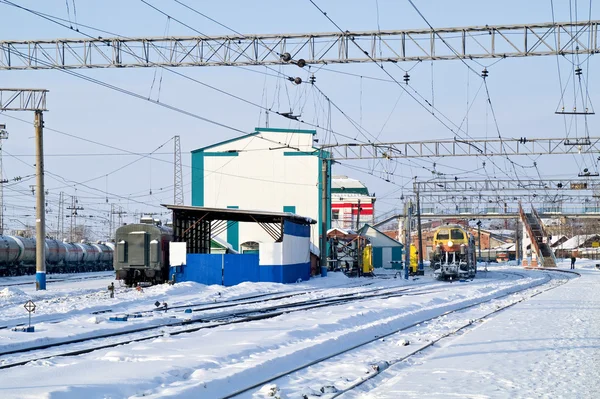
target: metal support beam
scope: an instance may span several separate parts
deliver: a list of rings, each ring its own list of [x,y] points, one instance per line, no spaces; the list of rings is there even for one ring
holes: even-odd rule
[[[600,180],[578,179],[569,179],[559,180],[555,179],[543,180],[459,180],[435,180],[424,182],[417,182],[413,183],[413,191],[423,193],[433,192],[437,193],[444,192],[487,192],[491,191],[503,193],[507,191],[525,191],[542,190],[547,191],[590,190],[600,190]]]
[[[49,90],[37,89],[0,89],[0,110],[5,111],[47,111],[46,106],[46,94]]]
[[[561,154],[596,153],[600,150],[596,146],[600,141],[600,137],[586,137],[585,140],[577,140],[566,138],[518,138],[496,139],[472,139],[464,140],[456,138],[450,139],[382,143],[374,144],[360,144],[354,143],[325,145],[321,148],[330,151],[332,159],[341,160],[414,158],[433,157],[499,156],[523,156]]]
[[[576,54],[594,54],[600,51],[597,39],[599,20],[575,22],[455,27],[437,29],[434,34],[430,29],[284,34],[213,36],[150,37],[128,38],[121,37],[36,40],[20,40],[0,41],[0,69],[8,70],[31,69],[53,69],[150,67],[278,65],[288,63],[299,65],[318,64],[415,61],[496,58]]]
[[[0,111],[35,111],[35,116],[34,121],[36,148],[36,290],[46,290],[45,236],[45,202],[44,179],[43,136],[43,111],[47,111],[46,106],[46,94],[49,90],[41,89],[0,89]]]

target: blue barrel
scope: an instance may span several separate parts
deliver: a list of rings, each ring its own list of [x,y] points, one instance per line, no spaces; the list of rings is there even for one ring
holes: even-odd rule
[[[327,275],[327,268],[326,266],[322,266],[321,269],[321,277],[326,277]]]

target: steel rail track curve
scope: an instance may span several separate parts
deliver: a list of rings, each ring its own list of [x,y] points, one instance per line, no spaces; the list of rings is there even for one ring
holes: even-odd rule
[[[222,399],[229,399],[250,391],[273,381],[322,362],[359,348],[371,343],[414,327],[420,324],[443,317],[449,314],[455,313],[478,306],[491,301],[499,299],[525,291],[539,287],[549,282],[553,279],[551,278],[538,284],[519,290],[508,293],[454,309],[446,311],[438,315],[417,321],[385,334],[376,336],[376,337],[320,358],[306,363],[263,380],[241,389],[222,397]],[[551,289],[556,288],[554,286],[529,297],[532,297]],[[509,272],[502,272],[508,274],[519,275],[519,273]],[[559,271],[557,270],[549,270],[552,271]]]
[[[190,320],[178,320],[174,322],[124,331],[116,332],[52,343],[2,352],[0,356],[31,352],[69,345],[125,335],[140,333],[163,328],[176,327],[199,323],[216,322],[212,324],[170,332],[170,335],[176,335],[198,331],[202,329],[214,328],[222,326],[272,318],[289,313],[314,309],[376,298],[384,299],[408,295],[421,295],[438,291],[433,290],[412,292],[411,287],[401,287],[391,292],[377,293],[369,295],[365,291],[350,297],[346,294],[316,299],[308,301],[272,306],[267,308],[246,310]],[[153,339],[163,336],[165,332],[117,342],[99,346],[33,358],[17,362],[0,365],[0,370],[24,365],[31,362],[57,357],[74,356],[121,345]],[[375,288],[373,292],[382,290],[382,288]]]

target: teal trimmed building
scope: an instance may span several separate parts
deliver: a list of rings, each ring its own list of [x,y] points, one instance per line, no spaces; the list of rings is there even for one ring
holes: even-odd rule
[[[321,216],[322,161],[330,155],[313,146],[316,131],[310,130],[268,128],[256,128],[254,132],[192,151],[192,206],[198,206],[288,212],[311,218],[319,222],[310,226],[310,241],[319,248],[319,240]],[[255,223],[241,223],[233,222],[218,236],[229,243],[235,251],[251,253],[262,242],[273,242],[274,238],[267,230]],[[327,228],[331,227],[331,212],[327,212]],[[326,160],[329,179],[331,175],[331,162]],[[331,209],[331,203],[329,199],[326,209]],[[331,198],[330,191],[327,198]]]

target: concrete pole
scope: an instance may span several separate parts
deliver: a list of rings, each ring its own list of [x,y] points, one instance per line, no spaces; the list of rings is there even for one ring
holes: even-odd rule
[[[321,159],[322,187],[321,199],[322,203],[321,208],[321,229],[320,252],[320,261],[321,267],[327,266],[327,221],[328,211],[327,202],[328,182],[327,159],[325,159],[324,154],[321,154],[322,158]]]
[[[477,222],[478,230],[478,253],[479,259],[480,261],[482,256],[481,253],[481,221],[479,221]]]
[[[42,111],[36,110],[34,124],[35,130],[36,152],[36,244],[36,290],[46,290],[45,235],[45,203],[44,180],[43,137],[43,115]]]
[[[424,270],[422,244],[422,233],[421,216],[420,197],[419,192],[417,189],[416,198],[417,213],[418,235],[418,271]]]
[[[408,201],[405,214],[406,214],[406,233],[405,256],[405,267],[404,269],[405,275],[404,277],[407,281],[409,277],[410,257],[410,253],[411,233],[411,226],[412,206],[412,202]]]

